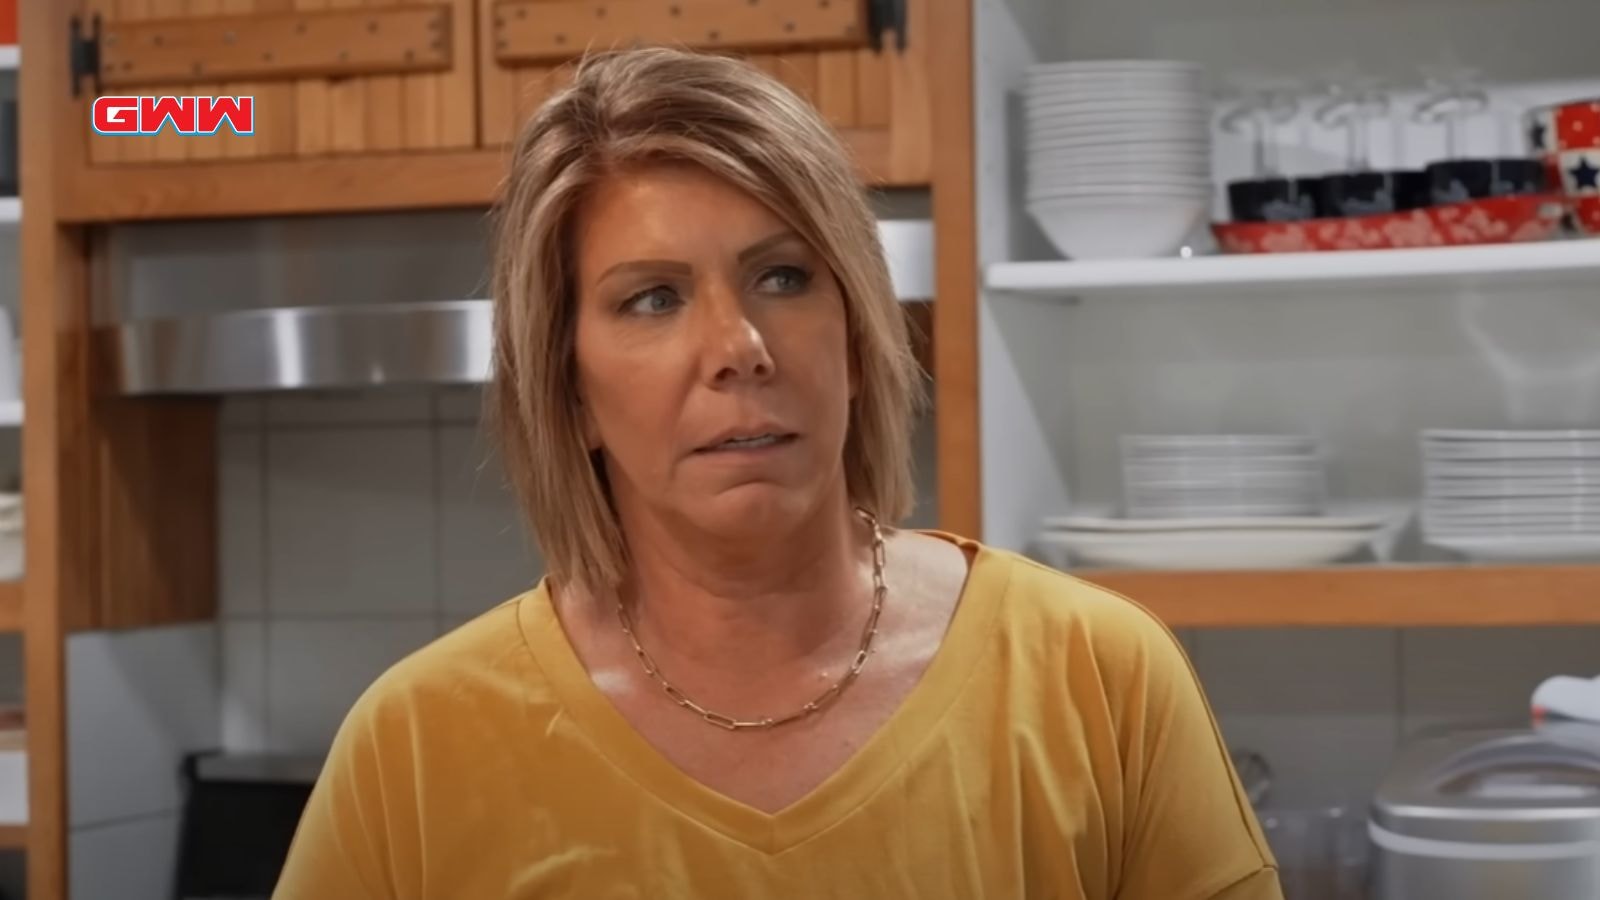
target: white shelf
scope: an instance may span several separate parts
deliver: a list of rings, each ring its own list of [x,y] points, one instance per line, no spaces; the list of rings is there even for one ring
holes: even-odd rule
[[[0,45],[0,70],[14,70],[18,69],[20,61],[20,49],[18,45]]]
[[[1600,240],[1571,240],[1537,243],[1395,250],[1218,256],[1135,260],[1014,262],[988,266],[985,284],[990,291],[1036,296],[1061,297],[1124,292],[1147,293],[1180,289],[1191,293],[1236,294],[1257,289],[1296,287],[1306,290],[1332,290],[1381,287],[1406,290],[1470,290],[1514,285],[1525,288],[1548,284],[1594,283],[1600,276]]]
[[[16,226],[21,223],[22,205],[20,197],[0,197],[0,228]]]
[[[19,401],[0,401],[0,428],[20,427],[23,423],[23,404]]]

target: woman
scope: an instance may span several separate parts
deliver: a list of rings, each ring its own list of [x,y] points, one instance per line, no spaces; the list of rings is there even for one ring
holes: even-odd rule
[[[1091,898],[1097,900],[1260,900],[1280,897],[1272,862],[1192,671],[1170,633],[1134,604],[1019,557],[949,534],[894,529],[912,502],[907,437],[920,383],[869,211],[842,147],[803,101],[750,67],[724,58],[645,49],[593,60],[531,120],[517,143],[498,218],[494,403],[506,464],[550,567],[540,584],[398,664],[365,693],[341,729],[298,832],[276,896],[284,898]]]

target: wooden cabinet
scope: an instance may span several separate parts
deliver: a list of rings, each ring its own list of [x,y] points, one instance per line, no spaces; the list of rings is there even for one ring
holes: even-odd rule
[[[98,19],[98,72],[81,72],[80,88],[89,89],[97,82],[100,95],[253,96],[257,118],[254,134],[239,135],[226,128],[211,136],[181,136],[169,130],[152,138],[96,135],[88,116],[82,122],[92,165],[193,160],[280,158],[472,148],[476,140],[473,0],[442,0],[418,5],[397,0],[89,0],[87,12]],[[92,17],[83,38],[94,42]]]
[[[505,146],[533,108],[564,82],[574,61],[587,50],[653,42],[744,55],[815,102],[852,148],[865,181],[879,186],[922,187],[932,183],[927,44],[933,0],[376,0],[86,0],[73,22],[73,73],[57,111],[59,131],[82,148],[62,165],[78,173],[63,199],[62,214],[72,222],[486,206],[503,171]],[[97,134],[91,108],[93,96],[167,97],[246,96],[254,98],[255,132],[181,136],[168,129],[156,135]]]
[[[741,53],[815,104],[852,147],[866,179],[885,185],[925,185],[930,181],[929,112],[924,31],[931,0],[908,0],[887,4],[818,0],[619,0],[482,0],[481,113],[485,145],[505,144],[528,114],[567,80],[573,57],[587,47],[614,46],[658,40],[709,51]],[[869,7],[896,7],[889,21],[874,21]]]

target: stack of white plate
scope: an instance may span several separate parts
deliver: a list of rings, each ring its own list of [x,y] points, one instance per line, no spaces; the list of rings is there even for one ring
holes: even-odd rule
[[[1516,430],[1508,431],[1428,430],[1422,436],[1425,488],[1422,524],[1423,538],[1428,544],[1480,561],[1537,561],[1590,560],[1600,558],[1600,430]]]
[[[1335,516],[1326,511],[1325,463],[1320,443],[1310,436],[1268,435],[1126,435],[1120,441],[1124,486],[1122,516],[1099,516],[1083,512],[1046,518],[1034,542],[1050,565],[1161,569],[1257,569],[1313,566],[1343,561],[1368,548],[1376,554],[1380,535],[1405,521],[1393,511],[1351,511]]]
[[[1172,519],[1317,516],[1323,513],[1326,499],[1325,467],[1319,443],[1312,437],[1293,435],[1125,435],[1121,440],[1124,511],[1132,519]]]
[[[1034,542],[1048,564],[1063,570],[1079,566],[1144,569],[1176,569],[1195,570],[1301,568],[1337,563],[1374,547],[1384,531],[1402,525],[1406,517],[1389,512],[1291,517],[1224,517],[1201,519],[1135,519],[1081,515],[1047,517]]]
[[[1212,177],[1210,105],[1199,66],[1169,61],[1097,61],[1037,65],[1030,68],[1026,84],[1027,200],[1028,210],[1058,249],[1072,259],[1159,257],[1176,254],[1205,219],[1210,206]]]

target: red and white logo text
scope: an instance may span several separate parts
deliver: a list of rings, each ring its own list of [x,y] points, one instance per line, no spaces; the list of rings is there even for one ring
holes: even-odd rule
[[[192,136],[216,134],[225,125],[238,135],[254,134],[254,97],[202,96],[102,96],[95,99],[92,106],[92,125],[95,133],[105,135],[155,135],[167,128],[178,134]]]

